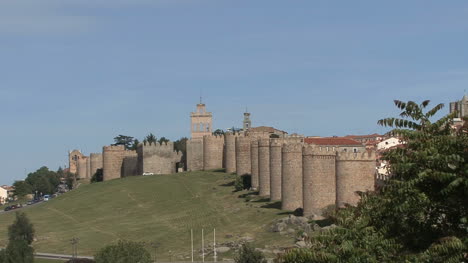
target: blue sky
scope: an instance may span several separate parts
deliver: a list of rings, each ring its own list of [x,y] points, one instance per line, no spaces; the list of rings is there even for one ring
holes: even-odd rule
[[[397,114],[392,99],[420,101],[427,98],[436,103],[447,103],[461,98],[468,84],[468,3],[464,1],[295,1],[154,0],[0,0],[0,134],[4,141],[0,150],[0,184],[9,184],[44,165],[54,169],[67,164],[67,150],[80,149],[86,154],[99,151],[120,133],[141,138],[150,132],[173,139],[189,135],[189,115],[198,101],[201,90],[208,110],[214,112],[214,128],[241,126],[244,109],[248,106],[254,126],[266,125],[301,134],[326,136],[386,132],[376,124],[376,120]]]

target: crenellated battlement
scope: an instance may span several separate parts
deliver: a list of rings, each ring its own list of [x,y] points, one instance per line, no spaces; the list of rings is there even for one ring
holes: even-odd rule
[[[224,135],[207,135],[203,136],[204,141],[205,140],[208,140],[213,141],[220,140],[224,141]]]
[[[111,145],[109,146],[103,146],[103,152],[118,151],[125,151],[125,149],[124,145]]]
[[[346,152],[338,152],[337,155],[337,161],[374,161],[376,160],[376,156],[375,151],[367,152],[368,151],[360,153]]]
[[[336,151],[334,151],[330,148],[326,147],[317,147],[316,145],[312,145],[306,144],[308,145],[304,145],[303,150],[303,155],[306,156],[314,155],[315,156],[334,156],[336,155]]]

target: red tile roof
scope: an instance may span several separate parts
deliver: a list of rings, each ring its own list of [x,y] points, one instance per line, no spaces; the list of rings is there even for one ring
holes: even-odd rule
[[[363,146],[362,144],[357,141],[348,138],[342,137],[326,137],[322,138],[305,138],[304,141],[305,143],[319,145],[346,145],[359,146]]]

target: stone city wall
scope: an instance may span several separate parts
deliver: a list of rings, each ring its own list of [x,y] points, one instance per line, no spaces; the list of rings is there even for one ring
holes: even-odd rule
[[[373,191],[375,183],[376,161],[376,157],[375,152],[368,153],[368,152],[361,153],[339,152],[336,157],[336,183],[337,187],[336,202],[337,206],[342,207],[346,204],[356,205],[360,198],[356,192]]]
[[[285,143],[282,148],[282,210],[293,210],[303,207],[303,196],[302,191],[303,187],[302,170],[302,143],[297,143],[292,142],[290,143]]]
[[[235,134],[231,133],[226,133],[224,139],[225,137],[225,143],[224,141],[225,147],[225,163],[226,173],[235,173],[236,171],[236,143],[235,145],[236,138],[239,136],[236,132]]]
[[[250,142],[251,152],[250,150],[251,156],[251,185],[253,189],[257,190],[259,187],[259,167],[258,158],[259,154],[258,143],[258,139],[256,138],[251,138]]]
[[[224,136],[207,135],[203,137],[203,170],[207,170],[222,169],[223,167],[224,145]]]
[[[237,174],[241,176],[244,175],[251,175],[251,155],[250,151],[251,151],[250,141],[251,139],[247,137],[236,137],[236,168]]]
[[[121,177],[123,160],[125,156],[125,149],[123,145],[114,145],[110,146],[103,146],[103,180],[106,181],[119,178]]]
[[[148,143],[144,144],[144,143],[139,144],[137,148],[138,158],[138,168],[137,173],[140,175],[144,173],[165,174],[171,174],[176,172],[176,164],[181,161],[182,153],[179,153],[174,150],[173,142],[166,142],[161,144],[157,143]]]
[[[336,152],[332,151],[328,151],[323,147],[321,151],[318,147],[311,145],[306,145],[303,149],[303,208],[305,216],[316,215],[321,215],[323,209],[330,205],[334,205],[336,200],[336,187],[335,164]]]
[[[77,178],[82,179],[86,179],[87,177],[87,158],[86,156],[82,156],[81,158],[77,160]]]
[[[270,201],[280,201],[281,197],[282,163],[282,139],[271,139],[270,142]]]
[[[126,151],[122,166],[122,177],[134,176],[138,175],[138,155],[136,151]]]
[[[91,153],[90,156],[90,172],[91,178],[96,173],[98,169],[102,169],[103,167],[103,158],[101,153]]]
[[[203,170],[203,166],[204,162],[203,153],[204,152],[203,147],[203,139],[202,137],[200,138],[194,138],[187,140],[186,148],[187,156],[187,170],[190,171],[199,171]]]
[[[259,196],[270,196],[270,139],[266,138],[258,140],[258,159],[259,181]]]

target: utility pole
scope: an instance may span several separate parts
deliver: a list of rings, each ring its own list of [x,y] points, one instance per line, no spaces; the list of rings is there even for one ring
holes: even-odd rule
[[[193,229],[191,229],[191,262],[194,262],[194,258],[193,247]]]
[[[217,258],[216,245],[216,229],[214,228],[213,238],[213,242],[214,258],[214,262],[217,262]]]
[[[70,240],[72,247],[72,258],[75,259],[77,258],[77,245],[79,241],[79,238],[74,237]]]
[[[202,227],[202,262],[205,262],[204,257],[205,259],[204,248],[204,230]]]

